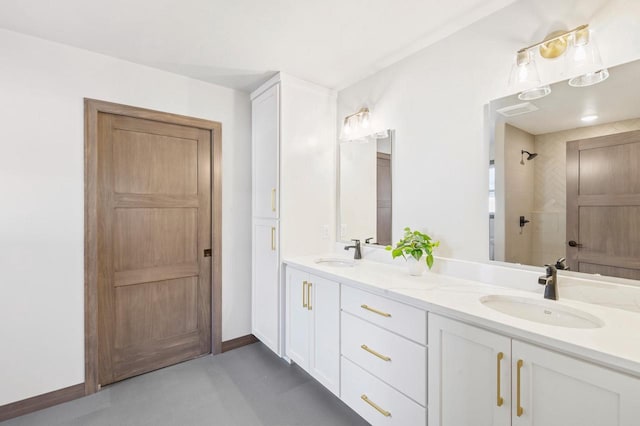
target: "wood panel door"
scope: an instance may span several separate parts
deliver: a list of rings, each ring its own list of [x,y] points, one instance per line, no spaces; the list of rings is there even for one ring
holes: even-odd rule
[[[567,258],[571,270],[632,279],[640,279],[640,166],[640,130],[594,138],[568,142],[567,148]]]
[[[211,132],[203,129],[99,112],[97,145],[98,173],[97,187],[98,251],[98,376],[100,386],[208,353],[211,349],[211,256],[204,251],[211,248]]]
[[[392,226],[392,186],[391,163],[391,156],[388,154],[377,152],[377,171],[376,175],[377,189],[377,216],[376,243],[380,245],[388,245],[392,244],[392,238],[391,234]]]

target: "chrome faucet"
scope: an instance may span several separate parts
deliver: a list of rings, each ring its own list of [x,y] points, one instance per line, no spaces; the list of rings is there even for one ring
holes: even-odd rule
[[[344,250],[355,249],[354,258],[354,259],[359,260],[357,259],[362,259],[361,249],[361,245],[360,240],[354,239],[350,240],[355,243],[355,244],[351,246],[346,246],[345,245]]]
[[[557,268],[554,266],[546,264],[546,275],[538,277],[538,283],[545,286],[544,297],[545,299],[556,300],[558,299],[557,284]]]

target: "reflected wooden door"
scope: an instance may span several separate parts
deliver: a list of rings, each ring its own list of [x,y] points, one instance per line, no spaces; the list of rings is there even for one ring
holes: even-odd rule
[[[98,113],[98,338],[99,384],[104,385],[208,353],[211,349],[211,257],[205,251],[211,249],[211,132],[207,130],[118,115]]]
[[[377,152],[377,171],[376,175],[377,189],[377,217],[376,240],[377,244],[382,245],[391,245],[392,211],[392,199],[391,156],[388,154]]]
[[[571,270],[640,280],[640,130],[600,137],[569,142],[567,148],[567,259]]]

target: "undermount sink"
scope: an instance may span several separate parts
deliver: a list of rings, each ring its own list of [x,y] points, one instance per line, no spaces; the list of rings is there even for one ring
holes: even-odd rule
[[[356,265],[354,260],[339,258],[320,258],[315,261],[315,263],[327,266],[338,267],[352,267]]]
[[[590,314],[577,309],[559,305],[555,302],[546,300],[538,300],[509,296],[491,295],[480,298],[480,302],[484,305],[499,312],[515,317],[544,324],[562,327],[587,329],[592,328],[599,328],[604,325],[603,321],[596,317]]]

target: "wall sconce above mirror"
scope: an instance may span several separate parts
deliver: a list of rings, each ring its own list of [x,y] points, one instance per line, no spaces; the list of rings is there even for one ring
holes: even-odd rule
[[[551,94],[551,86],[542,83],[535,57],[548,60],[552,60],[565,55],[565,74],[572,77],[567,81],[571,87],[587,87],[601,82],[609,78],[609,72],[603,65],[598,48],[589,25],[585,24],[568,31],[560,31],[552,32],[543,40],[521,49],[516,53],[515,60],[510,76],[509,85],[515,91],[519,92],[518,99],[523,100],[535,100]]]
[[[372,133],[370,129],[371,125],[371,113],[369,109],[363,106],[359,111],[344,118],[340,139],[342,141],[358,140],[368,136]]]

